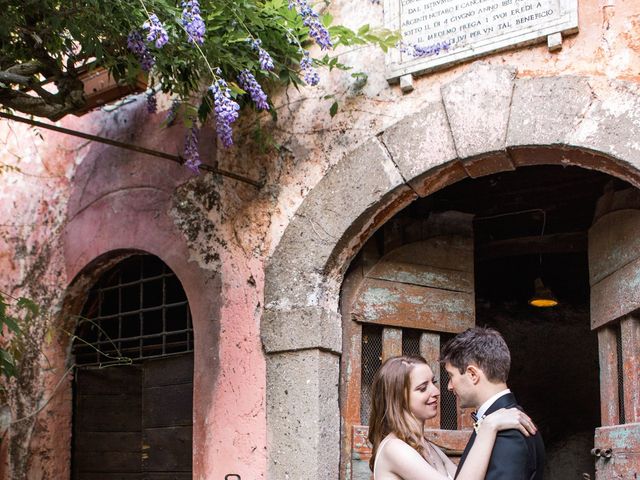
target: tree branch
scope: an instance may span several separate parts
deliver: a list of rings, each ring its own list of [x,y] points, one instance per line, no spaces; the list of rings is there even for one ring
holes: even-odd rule
[[[32,82],[32,78],[14,73],[8,71],[0,71],[0,82],[7,84],[17,84],[25,86],[29,86]]]
[[[6,69],[7,72],[14,74],[26,76],[32,76],[38,73],[42,72],[44,66],[39,62],[30,62],[20,63]]]
[[[48,118],[52,120],[58,119],[84,105],[83,90],[73,90],[64,95],[54,95],[56,102],[50,101],[13,89],[0,89],[0,103],[4,107],[12,109],[29,115],[33,115]]]

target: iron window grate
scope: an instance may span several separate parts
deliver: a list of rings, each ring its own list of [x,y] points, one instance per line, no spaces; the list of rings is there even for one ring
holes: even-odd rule
[[[447,389],[448,375],[443,365],[440,365],[441,373],[441,387],[440,404],[441,410],[440,415],[440,428],[446,430],[458,430],[458,417],[456,399],[454,394]]]
[[[402,354],[408,356],[421,356],[420,347],[420,340],[422,331],[414,329],[402,329]]]
[[[382,327],[374,325],[366,324],[362,326],[362,346],[361,369],[361,393],[360,397],[361,401],[360,410],[361,421],[363,425],[368,425],[371,409],[371,388],[374,376],[382,364]]]
[[[360,417],[362,425],[368,425],[371,408],[371,388],[374,375],[382,364],[382,338],[383,326],[364,324],[362,330],[361,377],[360,408]],[[441,382],[439,386],[441,391],[440,398],[440,428],[448,430],[458,430],[458,416],[456,399],[453,393],[447,390],[448,375],[443,366],[439,366]],[[402,355],[421,355],[420,348],[421,330],[413,329],[402,329]],[[440,334],[440,344],[442,345],[454,335],[448,334]]]
[[[103,275],[89,293],[78,325],[73,347],[78,365],[101,365],[161,357],[193,351],[193,331],[189,307],[184,290],[174,273],[159,258],[149,255],[134,255],[121,262]]]
[[[441,390],[440,405],[441,409],[440,414],[440,428],[446,430],[458,430],[458,415],[456,398],[454,394],[447,388],[449,376],[443,364],[440,365]],[[441,347],[455,335],[450,334],[440,334],[440,343]]]

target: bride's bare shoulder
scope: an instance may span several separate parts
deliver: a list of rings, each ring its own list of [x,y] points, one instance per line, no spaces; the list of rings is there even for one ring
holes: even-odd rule
[[[397,460],[401,460],[404,458],[418,456],[416,457],[422,458],[417,451],[404,441],[398,438],[394,435],[389,435],[385,440],[385,446],[382,452],[383,455]]]

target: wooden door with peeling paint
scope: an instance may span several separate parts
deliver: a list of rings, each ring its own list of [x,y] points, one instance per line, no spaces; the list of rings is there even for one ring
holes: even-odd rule
[[[342,365],[341,401],[343,426],[343,448],[341,478],[348,480],[368,480],[371,476],[368,463],[372,453],[368,440],[369,391],[373,375],[387,357],[403,354],[420,354],[427,360],[439,381],[442,374],[438,360],[441,342],[475,324],[474,259],[472,216],[458,212],[445,212],[431,215],[426,221],[404,223],[400,220],[386,224],[364,247],[344,283],[341,298],[344,343]],[[454,397],[446,388],[446,373],[444,375],[438,415],[427,423],[427,436],[450,456],[460,455],[470,435],[471,422],[469,412],[458,408]]]
[[[598,336],[600,371],[601,411],[601,427],[596,429],[592,454],[595,460],[597,480],[628,479],[640,479],[640,192],[634,189],[606,193],[598,203],[593,225],[589,232],[589,262],[591,293],[591,326]]]

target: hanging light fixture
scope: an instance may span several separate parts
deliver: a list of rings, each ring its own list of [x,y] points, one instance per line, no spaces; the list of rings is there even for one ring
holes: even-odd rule
[[[533,306],[543,308],[553,307],[558,305],[558,302],[556,298],[549,288],[544,285],[540,276],[534,282],[534,294],[530,299],[528,303]]]
[[[534,293],[528,303],[532,306],[542,308],[548,308],[558,306],[558,300],[549,288],[545,286],[541,278],[542,270],[542,253],[540,250],[539,255],[539,264],[540,276],[537,277],[534,282]],[[540,241],[542,242],[546,225],[546,211],[542,210],[543,216],[543,221],[541,230]]]
[[[534,295],[529,299],[528,303],[533,306],[541,308],[547,308],[557,306],[559,302],[551,290],[545,286],[542,280],[542,253],[539,248],[539,274],[534,283]],[[542,224],[540,236],[540,241],[544,240],[544,236],[546,225],[546,212],[544,209],[537,208],[533,209],[530,209],[487,216],[475,217],[473,221],[480,220],[484,220],[527,213],[538,212],[542,213]]]

